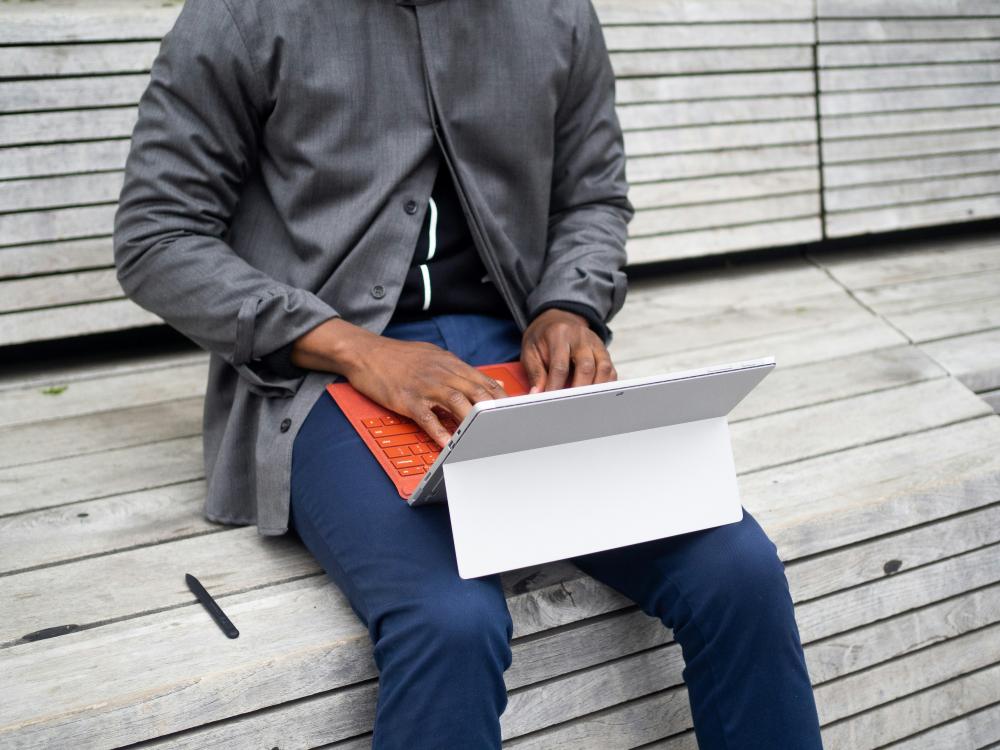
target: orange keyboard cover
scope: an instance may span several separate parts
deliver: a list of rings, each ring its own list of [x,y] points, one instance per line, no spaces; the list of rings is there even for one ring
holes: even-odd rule
[[[403,417],[377,404],[358,392],[347,381],[327,385],[327,390],[394,483],[401,497],[407,500],[439,455],[440,447],[410,419]],[[500,382],[509,396],[525,395],[529,389],[529,381],[521,363],[515,362],[476,368]],[[446,415],[441,421],[452,433],[458,427],[457,420]]]

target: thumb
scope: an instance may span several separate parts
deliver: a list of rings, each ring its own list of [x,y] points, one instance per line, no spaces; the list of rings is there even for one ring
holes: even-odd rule
[[[522,350],[521,363],[527,374],[531,386],[530,393],[534,394],[543,390],[545,386],[547,378],[547,371],[541,353],[535,345],[528,345]]]

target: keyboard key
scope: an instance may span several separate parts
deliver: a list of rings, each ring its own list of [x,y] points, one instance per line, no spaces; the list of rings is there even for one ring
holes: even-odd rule
[[[386,426],[397,425],[403,424],[399,417],[395,416],[387,416],[381,418],[381,424]]]
[[[433,464],[439,454],[431,454],[423,456],[424,461],[428,466]]]
[[[411,455],[409,447],[403,446],[405,447],[398,447],[388,448],[383,451],[388,458],[398,458]]]
[[[434,443],[433,439],[427,433],[423,432],[418,435],[418,437],[420,442],[425,443]]]
[[[383,422],[378,418],[369,418],[361,420],[366,428],[374,428],[381,427]]]
[[[379,446],[383,448],[394,447],[414,444],[418,442],[417,436],[412,434],[402,435],[379,438],[376,438],[376,441]]]
[[[450,418],[445,419],[441,421],[442,426],[450,432],[454,432],[457,428],[458,424],[455,420]]]
[[[424,467],[413,467],[409,468],[399,469],[399,475],[404,477],[413,475],[422,474],[425,472]]]
[[[417,443],[409,448],[410,452],[415,455],[426,454],[430,452],[429,447],[421,443]]]
[[[411,434],[418,433],[423,430],[414,424],[407,425],[401,424],[399,425],[393,425],[369,430],[371,435],[376,438],[399,435],[406,434]]]
[[[422,457],[416,457],[413,456],[409,457],[392,459],[393,465],[398,469],[410,467],[423,464]]]

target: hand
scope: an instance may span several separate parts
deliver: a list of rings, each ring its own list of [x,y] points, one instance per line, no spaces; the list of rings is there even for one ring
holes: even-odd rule
[[[531,393],[557,390],[570,385],[574,387],[617,380],[617,374],[608,351],[598,336],[590,329],[586,319],[579,315],[556,309],[549,309],[537,317],[523,335],[521,361],[532,385]]]
[[[453,354],[429,343],[398,341],[377,335],[340,319],[332,319],[300,337],[293,345],[290,362],[298,367],[332,372],[345,376],[354,388],[382,406],[413,419],[443,448],[452,436],[441,424],[434,409],[450,412],[461,421],[476,403],[508,396],[496,381],[463,362]]]

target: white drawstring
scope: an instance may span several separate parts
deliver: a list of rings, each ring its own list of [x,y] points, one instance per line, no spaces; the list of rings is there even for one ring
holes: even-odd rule
[[[429,242],[427,260],[432,260],[436,252],[437,238],[437,233],[438,211],[436,204],[432,198],[429,199],[430,215]]]
[[[422,275],[424,286],[424,299],[423,310],[426,311],[429,309],[431,302],[431,285],[429,273],[427,265],[423,264],[419,266]]]

